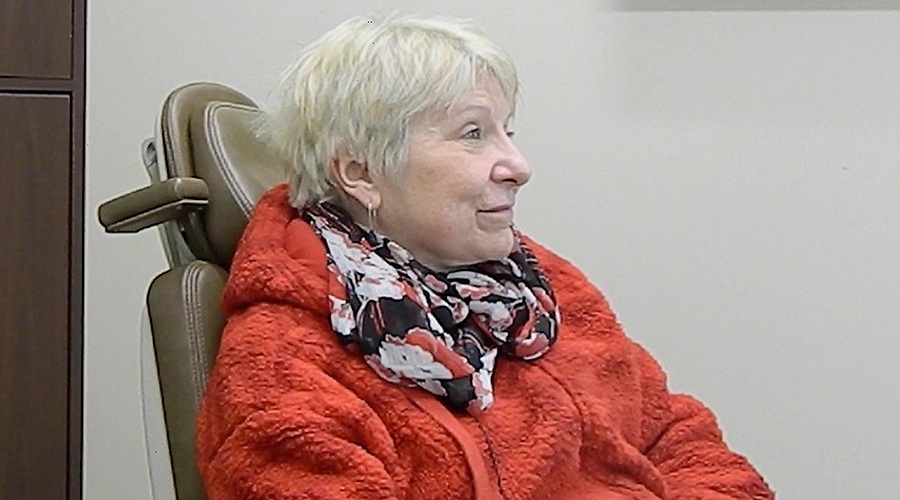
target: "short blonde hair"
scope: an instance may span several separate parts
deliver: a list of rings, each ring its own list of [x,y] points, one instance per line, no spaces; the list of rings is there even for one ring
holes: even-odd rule
[[[262,136],[289,165],[291,203],[296,207],[322,200],[333,200],[343,198],[329,166],[333,158],[343,154],[365,165],[376,175],[394,176],[405,166],[409,144],[408,128],[411,122],[424,114],[447,109],[466,92],[473,89],[482,77],[496,81],[514,112],[519,85],[515,67],[509,56],[466,21],[446,18],[427,19],[403,17],[380,20],[368,17],[356,17],[342,23],[306,47],[283,74],[278,98],[273,109],[262,117],[260,131]]]

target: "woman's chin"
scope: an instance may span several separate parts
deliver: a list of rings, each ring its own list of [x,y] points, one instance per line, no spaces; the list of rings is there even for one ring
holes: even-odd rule
[[[490,244],[486,246],[486,251],[487,257],[482,260],[500,260],[509,256],[513,251],[515,242],[513,232],[511,228],[507,227],[504,231],[500,231],[492,237]]]
[[[510,226],[501,231],[493,231],[489,233],[481,232],[474,241],[469,240],[468,245],[458,246],[448,253],[448,245],[442,246],[443,253],[436,252],[432,255],[421,255],[413,252],[417,259],[431,269],[441,271],[464,268],[481,262],[501,260],[507,258],[513,251],[515,244],[514,233]]]

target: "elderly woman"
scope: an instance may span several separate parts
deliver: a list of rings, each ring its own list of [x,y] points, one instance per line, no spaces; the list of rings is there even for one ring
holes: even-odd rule
[[[513,222],[514,198],[531,176],[531,168],[513,141],[509,124],[515,110],[518,82],[511,58],[466,23],[450,20],[394,19],[382,22],[359,18],[346,21],[307,47],[284,75],[283,100],[265,119],[264,135],[292,167],[289,184],[271,189],[258,204],[234,259],[223,303],[229,319],[200,412],[197,441],[199,468],[210,498],[437,499],[772,498],[772,493],[750,463],[727,448],[711,412],[693,398],[668,393],[664,373],[647,353],[624,335],[602,294],[574,266],[519,232]]]

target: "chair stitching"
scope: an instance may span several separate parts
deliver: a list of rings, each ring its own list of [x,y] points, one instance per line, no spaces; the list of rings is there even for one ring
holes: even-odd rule
[[[201,330],[198,318],[203,316],[203,305],[200,298],[199,287],[200,265],[195,262],[187,266],[184,283],[184,290],[187,306],[191,309],[196,310],[197,314],[193,314],[190,309],[186,315],[188,319],[187,332],[190,345],[191,356],[189,360],[193,384],[192,393],[194,400],[195,408],[199,406],[205,385],[206,379],[204,367],[206,366],[205,344]]]
[[[235,109],[244,110],[253,109],[246,106],[240,106],[229,103],[219,102],[208,107],[206,111],[206,116],[205,125],[207,136],[212,139],[212,151],[217,160],[220,164],[225,164],[225,159],[220,133],[213,134],[213,115],[221,108],[229,107]],[[232,174],[228,169],[221,169],[229,190],[235,198],[240,201],[239,208],[243,211],[245,215],[249,216],[253,204],[240,189],[234,189],[237,183]]]

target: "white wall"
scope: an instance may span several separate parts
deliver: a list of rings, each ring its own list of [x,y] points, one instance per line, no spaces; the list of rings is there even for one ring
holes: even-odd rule
[[[900,12],[888,2],[856,2],[876,10],[827,10],[829,2],[758,2],[730,2],[728,10],[715,10],[716,2],[606,1],[429,2],[356,0],[320,8],[293,1],[222,2],[210,0],[137,2],[89,1],[85,452],[85,497],[89,499],[150,498],[139,406],[138,325],[144,289],[164,262],[155,233],[109,237],[94,222],[98,203],[146,182],[137,157],[139,141],[150,134],[161,99],[175,86],[195,80],[224,81],[261,100],[298,47],[350,15],[372,11],[439,12],[472,18],[515,57],[524,83],[524,103],[517,122],[518,138],[537,173],[520,202],[520,225],[582,266],[609,296],[628,332],[652,351],[669,372],[672,388],[693,393],[715,408],[732,446],[750,457],[783,498],[900,498],[900,434],[895,430],[900,411],[900,228]]]

